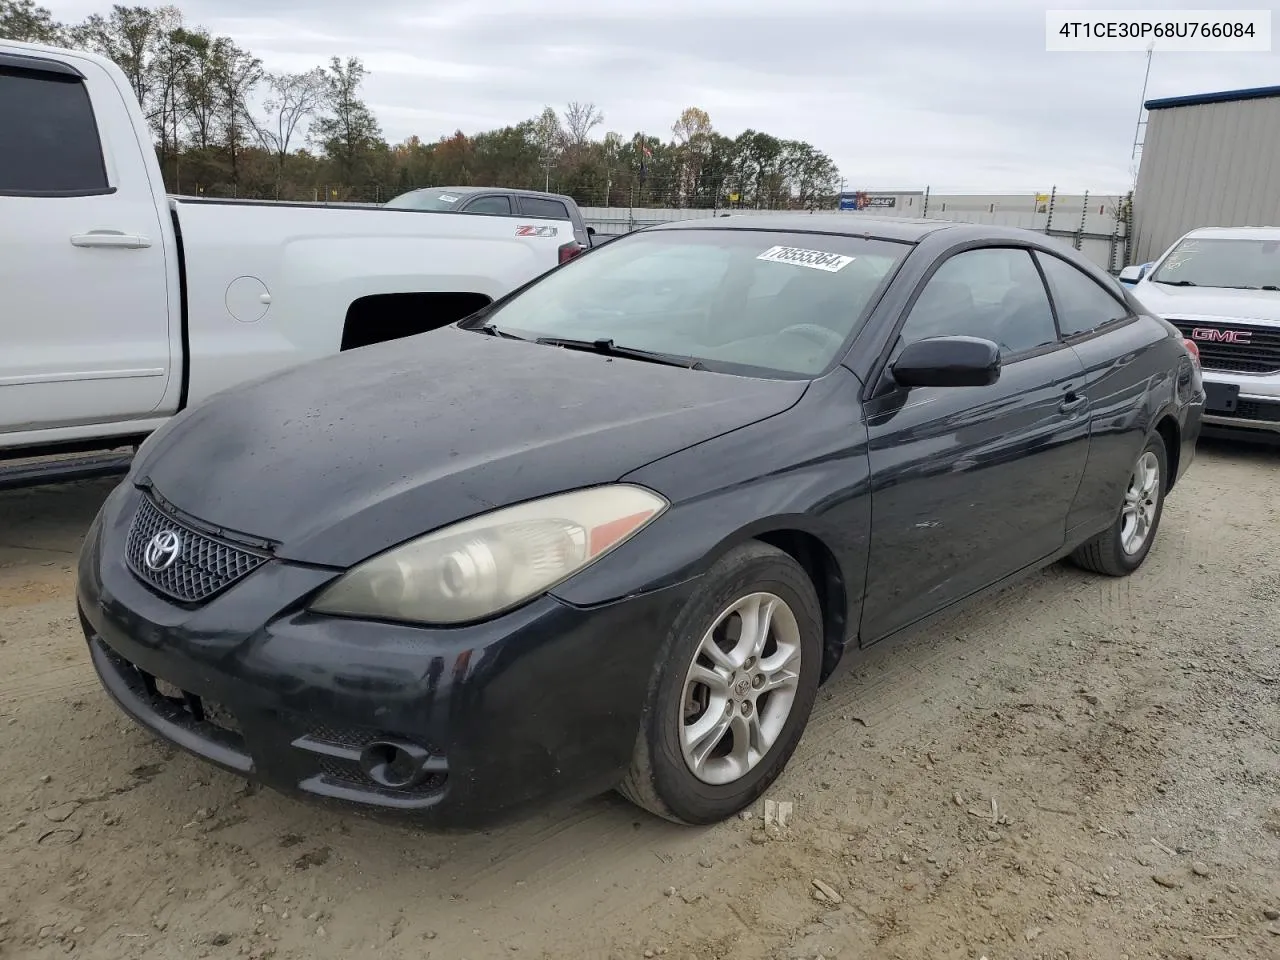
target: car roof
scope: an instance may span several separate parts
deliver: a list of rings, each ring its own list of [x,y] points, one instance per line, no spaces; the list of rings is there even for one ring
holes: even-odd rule
[[[653,230],[716,229],[803,233],[821,233],[916,243],[930,235],[944,231],[955,231],[977,238],[1020,240],[1024,241],[1031,237],[1043,239],[1044,234],[1019,228],[934,219],[831,213],[811,214],[797,213],[731,215],[669,222],[647,228]]]
[[[565,196],[548,192],[527,189],[491,186],[472,186],[437,186],[418,188],[409,192],[438,191],[444,191],[460,194],[471,194],[483,192],[493,192],[517,195],[558,199],[561,200],[570,199]]]

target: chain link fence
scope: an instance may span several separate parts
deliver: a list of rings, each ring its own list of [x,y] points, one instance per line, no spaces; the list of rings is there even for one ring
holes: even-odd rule
[[[616,235],[664,222],[729,215],[764,216],[786,212],[839,212],[850,217],[880,216],[924,218],[1020,227],[1058,238],[1113,274],[1129,262],[1132,240],[1132,194],[1060,193],[1055,187],[1041,193],[979,194],[934,194],[930,188],[886,192],[779,189],[744,182],[737,177],[691,183],[682,180],[640,179],[620,174],[618,182],[607,175],[602,183],[571,184],[546,176],[539,183],[507,182],[502,187],[551,191],[571,196],[582,210],[586,222],[602,235]],[[289,184],[283,189],[243,190],[227,184],[205,190],[198,183],[187,195],[348,205],[379,205],[417,186],[411,185],[323,183],[307,187]]]

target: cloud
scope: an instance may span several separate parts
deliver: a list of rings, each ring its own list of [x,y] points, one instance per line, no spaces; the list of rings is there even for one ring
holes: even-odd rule
[[[572,100],[593,101],[604,111],[606,129],[669,136],[671,125],[686,105],[706,108],[717,129],[732,136],[748,128],[811,142],[835,159],[851,188],[998,192],[1045,190],[1119,192],[1130,186],[1130,158],[1146,61],[1143,53],[1049,53],[1044,50],[1045,9],[1096,8],[1105,5],[1059,0],[1040,6],[1024,0],[897,0],[871,7],[842,0],[562,0],[367,0],[356,8],[344,0],[194,0],[181,5],[189,21],[232,36],[263,59],[269,69],[299,70],[326,63],[331,56],[361,56],[370,72],[364,92],[392,142],[416,134],[425,140],[519,121]],[[1166,54],[1154,57],[1148,97],[1165,96],[1268,84],[1278,72],[1276,54]],[[74,21],[108,4],[82,1],[45,2],[61,20]],[[1204,9],[1204,0],[1127,1],[1127,7]]]

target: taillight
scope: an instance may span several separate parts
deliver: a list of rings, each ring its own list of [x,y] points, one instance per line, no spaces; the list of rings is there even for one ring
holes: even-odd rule
[[[582,252],[586,248],[575,241],[560,246],[558,250],[559,258],[559,264],[564,264]]]
[[[1184,338],[1184,344],[1194,363],[1198,366],[1200,365],[1200,352],[1198,346],[1193,340]]]

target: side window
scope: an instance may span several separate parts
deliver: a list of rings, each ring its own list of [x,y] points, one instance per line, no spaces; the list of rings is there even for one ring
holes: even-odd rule
[[[570,220],[568,210],[563,202],[544,198],[521,196],[519,200],[522,213],[530,217],[544,219]]]
[[[930,278],[913,306],[901,332],[902,343],[933,337],[957,335],[980,337],[997,343],[1006,357],[1057,342],[1057,334],[1047,292],[1028,250],[1008,248],[991,248],[966,251],[951,257]]]
[[[0,66],[0,139],[5,143],[0,152],[0,194],[16,195],[107,192],[108,184],[97,127],[86,88],[80,77]]]
[[[1036,254],[1048,280],[1058,316],[1059,327],[1065,337],[1093,331],[1104,325],[1127,317],[1130,309],[1086,274],[1060,258],[1042,253]]]
[[[498,214],[507,215],[512,212],[509,197],[501,195],[479,197],[465,206],[465,212],[475,214]]]

